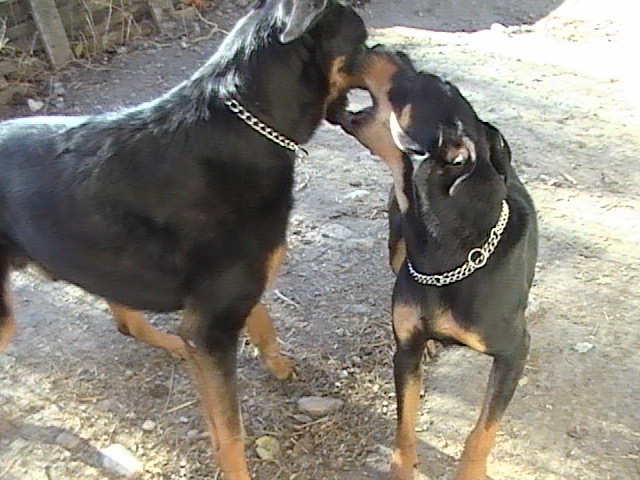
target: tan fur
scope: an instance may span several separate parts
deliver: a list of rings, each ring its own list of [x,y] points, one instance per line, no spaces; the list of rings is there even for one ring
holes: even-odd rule
[[[410,480],[414,478],[414,467],[418,464],[417,456],[415,426],[419,405],[421,386],[421,378],[419,375],[417,378],[411,379],[405,387],[403,410],[401,415],[402,421],[397,425],[396,438],[396,444],[392,459],[391,472],[391,476],[392,480]]]
[[[441,335],[452,338],[465,345],[479,352],[486,352],[487,348],[480,336],[476,333],[466,329],[459,325],[453,317],[450,311],[443,310],[436,313],[431,320],[431,327],[433,330]]]
[[[391,171],[394,183],[394,190],[401,212],[406,212],[408,205],[408,200],[404,193],[402,152],[396,146],[391,135],[389,124],[392,108],[388,98],[388,94],[393,76],[402,68],[395,56],[385,52],[371,51],[369,55],[364,76],[365,87],[376,101],[376,108],[374,116],[358,127],[353,133],[360,143],[371,151],[371,153],[379,157],[387,164]],[[407,121],[407,114],[410,118],[411,110],[409,106],[401,116]]]
[[[394,331],[400,342],[401,341],[408,340],[417,332],[422,328],[422,322],[420,310],[418,306],[403,304],[395,305],[393,309],[393,323]]]
[[[205,354],[194,348],[187,347],[187,363],[194,379],[200,397],[202,409],[207,423],[213,448],[220,466],[225,473],[225,479],[232,480],[250,480],[245,457],[244,434],[237,396],[237,386],[222,375],[220,371],[213,364],[213,357]],[[184,317],[196,319],[197,313],[190,310]]]
[[[406,242],[402,239],[397,242],[394,246],[390,261],[393,272],[397,275],[405,260],[407,255],[406,246]]]
[[[352,76],[343,71],[344,66],[346,61],[346,57],[342,56],[336,58],[332,63],[330,68],[329,85],[329,92],[325,102],[326,107],[332,103],[338,98],[345,94],[351,89],[359,87],[363,87],[362,79],[357,77]]]
[[[5,306],[7,313],[4,317],[0,319],[0,353],[3,353],[6,349],[14,334],[16,329],[16,323],[13,311],[10,295],[5,285],[4,291],[0,291],[1,299]]]
[[[468,437],[465,443],[465,447],[461,457],[455,480],[486,480],[487,472],[487,463],[488,457],[496,437],[498,428],[498,424],[483,424],[480,422]]]
[[[144,316],[139,312],[115,303],[108,302],[109,307],[117,324],[122,332],[130,335],[140,341],[154,347],[161,348],[181,359],[184,359],[186,355],[184,340],[178,336],[162,332],[158,330],[145,320]]]

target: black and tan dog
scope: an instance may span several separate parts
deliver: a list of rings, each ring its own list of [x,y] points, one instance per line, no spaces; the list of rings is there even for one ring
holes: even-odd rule
[[[357,83],[365,51],[366,31],[362,20],[352,9],[334,0],[259,0],[253,10],[239,22],[215,54],[193,77],[158,99],[118,113],[81,117],[43,117],[8,121],[0,125],[0,352],[6,347],[16,327],[8,291],[8,271],[24,261],[38,265],[57,278],[77,285],[108,300],[122,331],[185,357],[194,375],[219,463],[228,480],[248,480],[236,378],[236,355],[239,332],[246,325],[269,367],[279,377],[286,377],[292,369],[278,351],[270,318],[259,300],[266,284],[274,277],[285,252],[285,233],[292,202],[294,158],[300,144],[308,141],[325,116],[327,105]],[[138,310],[171,311],[185,309],[180,337],[160,333],[144,321]]]
[[[486,478],[487,460],[500,420],[514,393],[528,354],[529,340],[525,320],[525,310],[536,264],[538,235],[534,204],[512,167],[509,145],[498,130],[480,119],[456,87],[433,75],[416,71],[406,57],[375,49],[370,54],[364,81],[374,100],[374,107],[355,113],[332,114],[344,128],[389,165],[395,180],[389,208],[390,232],[390,260],[397,277],[393,295],[393,326],[397,348],[394,365],[398,410],[397,436],[391,471],[393,480],[412,480],[417,462],[415,423],[421,388],[420,362],[427,340],[437,340],[445,344],[461,344],[493,357],[493,365],[481,414],[476,426],[467,439],[456,478],[460,480],[482,480]]]

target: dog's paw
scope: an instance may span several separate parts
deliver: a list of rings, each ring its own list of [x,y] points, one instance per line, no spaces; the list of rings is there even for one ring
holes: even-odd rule
[[[285,357],[281,354],[276,355],[265,357],[263,359],[264,364],[268,370],[276,379],[281,380],[286,380],[290,378],[294,373],[294,369],[290,361]]]

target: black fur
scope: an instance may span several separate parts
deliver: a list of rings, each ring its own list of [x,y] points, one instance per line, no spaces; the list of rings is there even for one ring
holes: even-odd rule
[[[398,479],[412,478],[416,456],[414,427],[403,422],[404,415],[413,414],[404,407],[417,403],[416,390],[407,386],[420,382],[420,361],[427,341],[437,340],[445,344],[465,344],[492,356],[494,364],[481,417],[465,448],[457,478],[485,478],[487,446],[494,441],[491,432],[502,416],[514,392],[528,353],[529,339],[525,319],[525,308],[532,283],[537,255],[538,235],[534,204],[511,164],[511,153],[508,143],[495,127],[479,119],[473,108],[456,87],[434,75],[417,71],[406,55],[372,49],[370,54],[375,66],[386,57],[391,74],[370,73],[369,88],[385,98],[373,98],[373,107],[357,113],[333,113],[346,131],[361,139],[371,150],[389,152],[380,145],[395,143],[402,152],[402,190],[408,204],[403,212],[392,188],[389,205],[390,257],[394,270],[399,268],[393,294],[394,330],[397,348],[394,358],[394,373],[399,414],[397,447],[392,466],[392,478]],[[416,281],[409,272],[407,259],[420,274],[439,274],[452,271],[466,263],[470,251],[483,245],[498,220],[504,199],[511,209],[508,222],[497,247],[484,266],[462,280],[443,286],[426,286]],[[397,120],[377,117],[390,109]],[[395,168],[399,157],[382,158]],[[397,259],[402,260],[403,244],[406,248],[406,256],[401,267]],[[336,111],[345,104],[341,98]],[[409,394],[414,396],[411,402],[406,401]]]
[[[323,117],[330,61],[341,54],[356,58],[367,35],[360,19],[349,9],[333,2],[316,25],[302,37],[285,46],[275,40],[281,21],[275,1],[268,1],[240,22],[210,61],[190,79],[156,100],[121,112],[88,117],[41,117],[4,122],[0,127],[0,250],[35,262],[62,279],[75,283],[91,292],[134,308],[163,311],[179,309],[205,282],[225,278],[221,290],[246,291],[248,304],[260,295],[262,279],[254,277],[267,254],[283,241],[291,200],[293,155],[248,128],[220,102],[234,96],[266,123],[293,140],[306,143]],[[227,302],[227,295],[202,295],[215,298],[217,310]]]

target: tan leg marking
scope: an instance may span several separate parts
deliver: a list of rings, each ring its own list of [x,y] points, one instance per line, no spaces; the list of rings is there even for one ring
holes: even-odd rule
[[[284,380],[290,377],[293,373],[293,369],[290,363],[280,352],[277,343],[276,333],[269,315],[266,308],[262,303],[258,303],[249,315],[245,324],[250,341],[254,345],[259,349],[262,360],[268,370],[279,380]]]
[[[130,335],[138,340],[154,347],[161,348],[181,359],[185,359],[186,355],[186,348],[184,340],[178,336],[162,332],[158,330],[146,321],[143,315],[139,312],[109,301],[108,304],[121,332]]]
[[[396,437],[396,444],[392,459],[391,472],[391,476],[392,480],[412,480],[414,477],[414,469],[418,462],[416,444],[415,426],[419,405],[421,386],[421,377],[413,379],[406,385],[404,397],[403,410],[400,416],[402,420],[397,426]]]
[[[458,480],[486,480],[487,470],[487,461],[497,433],[498,427],[498,423],[490,424],[486,424],[481,419],[466,440],[464,449],[455,479]]]
[[[3,353],[6,349],[16,330],[16,323],[11,300],[6,283],[8,283],[8,275],[5,281],[5,285],[2,286],[2,291],[0,291],[2,305],[0,305],[0,309],[4,309],[4,314],[0,319],[0,353]]]
[[[266,287],[271,286],[275,280],[280,266],[286,254],[286,246],[281,246],[276,248],[269,258],[267,264],[267,274]]]
[[[218,462],[227,480],[250,480],[245,456],[244,441],[244,434],[239,406],[237,402],[237,387],[234,381],[231,385],[221,372],[216,369],[211,357],[195,348],[187,347],[187,355],[186,360],[196,384],[205,418],[207,422],[213,449]],[[186,312],[185,317],[188,322],[197,323],[197,318],[193,312]]]
[[[412,376],[403,385],[404,391],[395,393],[401,401],[401,409],[398,413],[398,421],[396,433],[396,443],[391,466],[391,479],[396,480],[410,480],[414,478],[414,468],[417,464],[417,453],[416,446],[415,425],[419,404],[421,385],[421,378],[420,369]],[[410,341],[422,327],[421,309],[417,306],[406,304],[396,304],[393,308],[393,328],[399,345],[406,341]]]
[[[393,312],[393,326],[395,335],[397,336],[399,341],[405,341],[411,338],[418,330],[422,329],[422,320],[421,312],[418,306],[403,304],[394,305]]]
[[[397,275],[405,260],[407,255],[406,248],[406,242],[402,239],[395,244],[393,250],[392,255],[390,261],[392,269],[395,275]]]
[[[431,327],[434,331],[444,336],[450,337],[467,346],[479,352],[485,353],[487,350],[486,346],[480,335],[464,328],[454,319],[450,311],[440,311],[433,317]]]
[[[280,353],[277,343],[277,338],[272,320],[266,308],[262,303],[258,303],[251,312],[245,322],[245,327],[251,343],[259,349],[261,358],[266,367],[276,379],[284,380],[290,377],[293,372],[293,368],[289,361]],[[286,246],[280,246],[271,254],[267,263],[266,280],[266,287],[271,286],[274,282],[281,264],[286,254]]]

